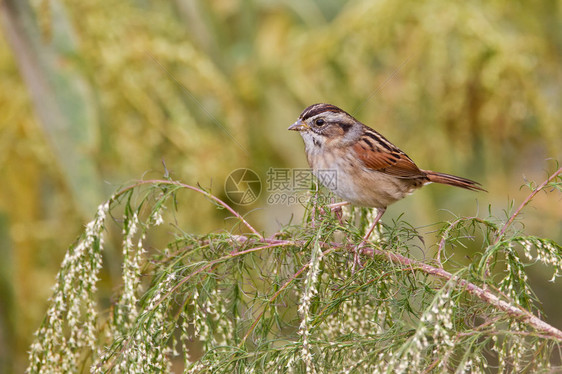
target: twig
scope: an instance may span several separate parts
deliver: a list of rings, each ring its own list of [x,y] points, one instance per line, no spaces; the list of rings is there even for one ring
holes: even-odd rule
[[[457,219],[451,223],[449,225],[442,235],[439,243],[436,258],[437,262],[441,268],[442,266],[443,268],[441,261],[441,253],[443,250],[447,240],[450,232],[456,225],[464,220],[464,218],[459,218]]]
[[[467,217],[463,218],[459,218],[449,224],[449,226],[444,230],[438,245],[437,256],[436,255],[437,263],[443,268],[441,260],[441,254],[446,244],[449,237],[450,232],[460,223],[464,221],[468,221],[472,220],[487,226],[489,227],[492,226],[497,232],[497,228],[487,221],[483,219],[476,217]]]
[[[500,241],[508,227],[512,224],[515,219],[520,213],[522,210],[534,197],[537,194],[553,180],[562,173],[562,167],[561,167],[540,185],[528,195],[526,199],[522,203],[516,210],[502,228],[497,238],[496,237],[495,245]]]
[[[113,196],[111,200],[115,200],[122,195],[127,192],[142,185],[151,184],[173,185],[192,190],[204,195],[217,203],[226,209],[244,224],[253,234],[257,236],[263,241],[264,237],[252,226],[237,212],[226,203],[220,199],[208,192],[204,190],[190,185],[175,181],[165,180],[154,179],[150,180],[146,180],[140,181],[118,192]]]

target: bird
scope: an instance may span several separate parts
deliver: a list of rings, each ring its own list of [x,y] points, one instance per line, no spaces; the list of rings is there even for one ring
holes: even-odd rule
[[[349,203],[355,206],[377,208],[377,214],[371,226],[358,247],[362,247],[366,242],[389,205],[400,200],[426,184],[439,183],[475,191],[487,191],[477,182],[466,178],[419,168],[409,156],[378,132],[362,123],[345,111],[332,104],[318,103],[306,108],[288,129],[299,132],[304,142],[306,157],[312,172],[321,183],[345,202],[336,205],[341,206]]]

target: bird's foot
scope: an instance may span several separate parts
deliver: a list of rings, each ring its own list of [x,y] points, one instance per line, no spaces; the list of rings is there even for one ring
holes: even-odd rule
[[[343,218],[343,212],[342,207],[351,204],[348,202],[339,202],[337,203],[333,203],[326,206],[326,208],[329,208],[331,212],[333,212],[338,220],[340,224],[344,225]]]

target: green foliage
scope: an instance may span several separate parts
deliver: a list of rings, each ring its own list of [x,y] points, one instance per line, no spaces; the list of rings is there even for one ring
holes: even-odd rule
[[[64,251],[64,244],[71,241],[95,212],[95,205],[119,186],[160,169],[163,161],[174,178],[208,186],[216,196],[223,196],[222,183],[232,169],[250,166],[262,176],[269,167],[302,167],[306,163],[300,141],[285,131],[304,107],[314,102],[331,101],[380,131],[414,158],[423,167],[470,177],[483,183],[491,194],[479,198],[482,206],[504,207],[503,200],[523,198],[518,188],[522,174],[531,179],[540,178],[546,158],[562,158],[561,47],[561,8],[558,1],[531,2],[502,0],[462,2],[426,1],[318,0],[287,1],[215,0],[1,0],[0,5],[0,114],[0,215],[5,218],[6,243],[13,243],[13,261],[0,271],[13,298],[2,310],[0,340],[0,360],[17,373],[25,366],[25,350],[45,308],[44,301]],[[475,209],[471,201],[435,186],[396,206],[396,213],[406,212],[406,219],[416,226],[445,219],[440,209],[453,207],[457,215]],[[190,209],[175,212],[181,227],[189,233],[207,233],[222,225],[225,212],[198,198]],[[525,224],[533,233],[560,241],[559,206],[537,197],[534,211],[528,209]],[[259,229],[274,231],[272,222],[284,220],[272,209],[250,222]],[[111,265],[100,275],[102,282],[116,275]]]
[[[47,315],[31,348],[29,372],[205,372],[220,373],[243,372],[355,372],[359,373],[462,372],[548,372],[559,357],[562,332],[540,318],[540,302],[533,293],[527,277],[527,268],[541,262],[554,272],[554,282],[562,268],[562,247],[553,241],[516,231],[511,224],[537,193],[550,187],[562,191],[562,167],[532,192],[504,223],[491,216],[485,219],[474,217],[460,218],[443,226],[435,258],[430,257],[417,231],[402,220],[380,228],[374,241],[360,248],[364,264],[353,273],[350,263],[370,219],[364,219],[364,209],[345,212],[343,219],[312,203],[302,224],[287,227],[273,237],[265,238],[234,210],[205,190],[169,180],[140,182],[118,193],[102,206],[78,242],[69,249],[63,263]],[[175,197],[186,189],[202,194],[218,208],[231,211],[248,233],[240,236],[226,232],[201,235],[185,234],[177,227],[165,246],[146,245],[150,234],[172,220]],[[110,214],[123,230],[122,286],[113,298],[109,315],[96,308],[96,284],[102,263],[104,228],[110,227]],[[446,251],[471,239],[480,249],[467,265],[455,263]],[[119,206],[124,208],[122,218],[113,215]],[[356,228],[348,222],[360,222]]]

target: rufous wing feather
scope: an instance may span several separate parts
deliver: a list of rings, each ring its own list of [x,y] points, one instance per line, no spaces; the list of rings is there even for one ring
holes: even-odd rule
[[[352,146],[357,156],[364,164],[368,168],[389,174],[401,178],[421,178],[425,177],[424,172],[420,170],[410,158],[404,153],[395,147],[391,145],[387,147],[383,147],[376,145],[366,137],[362,137],[358,142]]]
[[[469,179],[443,173],[419,169],[411,159],[403,152],[375,131],[369,128],[358,141],[352,146],[357,156],[364,164],[367,168],[375,170],[404,179],[422,179],[426,181],[454,186],[476,191],[487,191],[481,187],[479,183]]]

